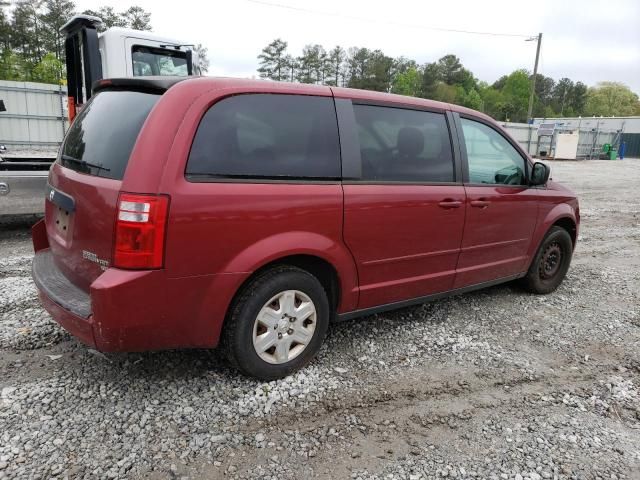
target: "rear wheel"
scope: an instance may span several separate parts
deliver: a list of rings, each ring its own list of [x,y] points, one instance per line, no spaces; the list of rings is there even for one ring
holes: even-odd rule
[[[230,361],[245,374],[265,380],[281,378],[303,367],[313,358],[319,349],[325,336],[329,321],[329,302],[324,288],[314,276],[304,270],[289,266],[281,266],[265,272],[256,277],[242,290],[232,308],[223,331],[223,342]]]
[[[533,293],[544,294],[553,292],[562,282],[568,270],[571,261],[573,246],[571,238],[568,232],[564,229],[560,227],[554,226],[549,231],[542,242],[526,276],[522,280],[522,284],[525,289]]]

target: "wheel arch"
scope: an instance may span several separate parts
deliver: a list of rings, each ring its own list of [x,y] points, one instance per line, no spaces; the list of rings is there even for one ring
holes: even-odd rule
[[[533,240],[530,245],[528,253],[527,271],[528,271],[542,242],[549,231],[554,226],[558,226],[567,230],[572,239],[574,249],[577,241],[578,228],[574,210],[567,203],[561,203],[552,208],[537,225],[536,229],[533,236]]]
[[[313,232],[285,232],[261,240],[244,250],[230,261],[225,268],[226,273],[245,272],[250,274],[236,290],[236,294],[257,274],[278,265],[289,264],[303,269],[316,276],[331,295],[330,299],[335,301],[333,307],[339,311],[346,311],[355,309],[358,298],[357,271],[353,258],[345,245],[326,236]]]
[[[561,227],[567,231],[571,237],[574,250],[577,240],[577,226],[575,220],[570,217],[566,216],[558,219],[551,225],[547,231],[551,228],[555,226]]]
[[[342,294],[341,290],[342,286],[340,276],[334,265],[324,258],[316,255],[306,254],[294,254],[281,257],[264,264],[251,273],[238,288],[230,305],[229,310],[231,308],[240,292],[254,279],[261,274],[279,266],[291,266],[299,268],[306,271],[318,279],[326,292],[332,309],[332,317],[334,316],[342,298]]]

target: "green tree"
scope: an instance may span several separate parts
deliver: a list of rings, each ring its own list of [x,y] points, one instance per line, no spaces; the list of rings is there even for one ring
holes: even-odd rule
[[[288,43],[280,39],[276,39],[263,48],[261,54],[257,56],[260,60],[260,67],[257,69],[261,77],[279,81],[285,79],[287,75],[288,67],[286,64],[286,51]]]
[[[452,54],[448,54],[439,59],[437,63],[440,75],[440,79],[449,85],[464,85],[468,87],[471,87],[475,85],[466,85],[473,77],[470,72],[463,67],[458,57]]]
[[[545,117],[545,112],[548,112],[547,107],[551,106],[553,100],[553,96],[555,85],[555,81],[551,78],[540,74],[536,74],[535,93],[533,115],[537,117]],[[531,74],[530,81],[534,78]]]
[[[324,48],[320,45],[314,45],[313,54],[314,52],[314,63],[315,75],[316,83],[324,84],[329,76],[330,66],[328,60],[328,56]]]
[[[64,65],[62,61],[56,58],[55,54],[50,52],[46,54],[40,62],[34,67],[32,75],[32,80],[36,82],[55,84],[59,84],[63,77],[63,71]]]
[[[577,81],[574,86],[569,97],[569,106],[573,111],[575,115],[582,115],[585,109],[587,100],[587,96],[588,88],[583,82]]]
[[[151,13],[146,11],[142,8],[138,6],[132,6],[125,11],[121,13],[121,15],[125,22],[127,27],[135,30],[144,31],[152,31],[151,22]]]
[[[324,70],[323,61],[324,63],[324,50],[321,45],[316,44],[304,46],[301,56],[297,58],[298,68],[298,74],[297,79],[302,83],[318,83],[322,81],[322,73]]]
[[[501,106],[505,104],[504,96],[501,91],[493,86],[489,86],[485,83],[481,82],[479,86],[479,93],[482,100],[482,111],[494,118],[502,120],[504,118]]]
[[[5,80],[20,81],[25,80],[25,73],[22,58],[10,49],[4,49],[0,57],[0,79]]]
[[[456,103],[458,95],[458,90],[456,86],[450,85],[443,82],[440,82],[435,89],[433,100],[435,100],[447,103]]]
[[[404,73],[411,69],[418,71],[419,67],[415,60],[411,59],[402,56],[394,59],[394,72],[398,74]]]
[[[401,56],[394,59],[393,62],[391,72],[391,90],[393,90],[396,79],[398,75],[404,74],[411,69],[416,71],[421,78],[421,74],[420,68],[416,61],[405,57]],[[415,95],[419,95],[419,88],[418,91]]]
[[[421,93],[422,79],[421,74],[416,67],[409,67],[404,72],[396,74],[392,86],[391,91],[398,94],[412,96],[417,96]]]
[[[42,0],[21,0],[16,2],[13,10],[10,35],[12,48],[20,54],[27,68],[32,67],[39,62],[44,54],[42,42],[42,28],[39,11],[42,4]]]
[[[57,59],[64,60],[64,39],[59,30],[74,14],[75,6],[72,0],[44,0],[45,12],[40,16],[43,27],[43,44],[46,51],[54,53]]]
[[[475,88],[471,88],[471,89],[467,91],[461,86],[457,86],[458,90],[456,98],[456,103],[463,106],[476,110],[482,110],[483,106],[483,100],[479,92]]]
[[[436,93],[436,89],[440,80],[440,70],[437,63],[429,63],[424,66],[422,78],[421,96],[425,98],[431,99],[435,99]]]
[[[286,69],[287,75],[287,80],[293,83],[296,78],[299,66],[297,59],[288,53],[283,60],[283,64]]]
[[[589,88],[587,94],[586,111],[586,115],[618,116],[625,116],[636,115],[640,113],[640,105],[638,95],[631,91],[628,86],[618,82],[600,82],[595,87]]]
[[[368,60],[367,65],[363,88],[376,91],[387,92],[391,89],[392,77],[392,73],[394,62],[393,58],[387,56],[380,50],[375,50],[371,52]]]
[[[346,52],[341,46],[337,46],[328,52],[328,62],[331,74],[332,79],[330,83],[333,85],[338,86],[340,85],[340,80],[343,70],[343,64],[346,58]]]
[[[114,8],[109,6],[103,6],[95,10],[86,10],[81,13],[100,17],[103,23],[98,29],[101,32],[113,27],[131,28],[137,30],[150,31],[152,28],[150,19],[151,13],[138,6],[131,6],[126,11],[120,12],[116,12]]]
[[[456,80],[463,67],[458,57],[452,54],[448,54],[440,58],[437,63],[440,75],[440,79],[449,85],[457,84]]]
[[[507,76],[502,92],[504,96],[501,112],[512,121],[521,122],[525,122],[527,112],[530,89],[529,73],[526,70],[522,69],[513,72]]]
[[[507,75],[502,75],[497,81],[493,83],[491,87],[496,90],[501,90],[503,89],[508,77]]]
[[[574,82],[568,78],[565,77],[560,79],[556,84],[551,95],[551,103],[554,113],[557,112],[559,116],[563,116],[565,111],[569,106],[570,99],[574,88]]]
[[[86,10],[81,13],[94,16],[101,18],[102,22],[102,25],[98,27],[98,31],[103,32],[109,28],[116,27],[120,27],[124,28],[127,27],[126,21],[121,14],[117,13],[113,7],[108,6],[104,6],[96,10]]]
[[[11,48],[11,32],[12,30],[10,21],[6,9],[10,4],[9,2],[4,0],[0,0],[0,50],[2,52]]]
[[[365,88],[368,64],[371,53],[368,49],[352,47],[348,49],[347,64],[348,78],[347,85],[352,88]]]

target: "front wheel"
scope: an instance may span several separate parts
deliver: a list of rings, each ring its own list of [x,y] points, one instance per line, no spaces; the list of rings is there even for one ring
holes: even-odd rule
[[[568,270],[571,260],[573,248],[573,244],[569,233],[564,229],[560,227],[554,226],[549,231],[543,240],[529,269],[526,275],[522,280],[522,284],[525,289],[533,293],[542,294],[552,293],[562,282]]]
[[[264,380],[270,380],[284,377],[306,365],[315,355],[319,349],[325,336],[329,321],[329,302],[324,288],[314,276],[304,270],[289,266],[281,266],[265,272],[256,277],[242,290],[232,308],[223,331],[223,343],[226,348],[229,360],[245,374]]]

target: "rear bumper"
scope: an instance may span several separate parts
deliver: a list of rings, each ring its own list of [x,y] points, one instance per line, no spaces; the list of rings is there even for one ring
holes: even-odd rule
[[[67,310],[58,304],[52,299],[46,295],[43,291],[39,291],[39,297],[42,304],[45,309],[55,320],[59,324],[68,332],[85,344],[92,347],[97,348],[93,332],[92,318],[83,318]]]
[[[83,291],[74,285],[58,270],[53,261],[53,256],[48,248],[36,253],[32,265],[32,276],[38,290],[40,299],[44,307],[63,328],[86,344],[95,347],[96,343],[93,333],[91,310],[91,302],[89,294]]]
[[[33,261],[33,276],[43,306],[63,328],[86,344],[105,352],[126,352],[183,348],[209,348],[217,345],[227,308],[238,287],[246,278],[248,274],[227,274],[177,278],[168,278],[164,270],[130,271],[109,268],[92,283],[89,292],[84,292],[64,277],[55,264],[53,255],[47,247],[37,251]]]

